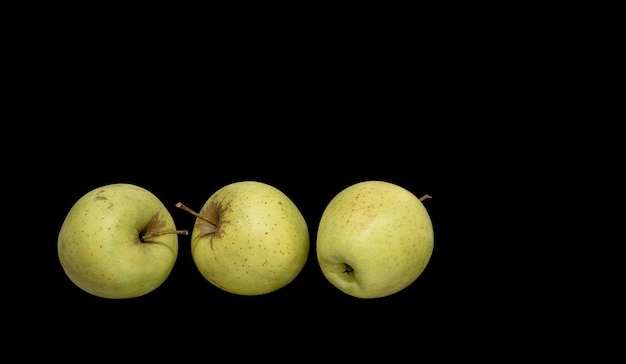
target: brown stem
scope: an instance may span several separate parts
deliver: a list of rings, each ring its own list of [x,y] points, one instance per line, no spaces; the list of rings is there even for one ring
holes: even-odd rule
[[[431,198],[433,197],[427,194],[424,195],[418,199],[421,201],[423,201],[429,198]]]
[[[180,209],[184,210],[198,218],[203,220],[211,224],[211,225],[215,225],[213,223],[206,218],[202,216],[196,212],[192,210],[180,202],[177,202],[175,206]]]
[[[142,237],[142,241],[143,240],[157,236],[168,234],[173,234],[188,235],[188,230],[167,230],[163,231],[157,232],[150,234],[145,235]]]

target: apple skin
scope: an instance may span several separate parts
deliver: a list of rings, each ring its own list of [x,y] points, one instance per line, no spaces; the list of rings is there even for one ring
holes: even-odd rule
[[[159,199],[146,189],[132,184],[122,183],[115,183],[91,190],[76,201],[67,214],[59,232],[57,245],[58,257],[65,273],[74,284],[83,290],[98,297],[114,299],[135,298],[149,293],[162,284],[172,271],[178,255],[178,235],[174,233],[155,236],[142,240],[140,236],[166,231],[175,231],[175,223],[170,213]]]
[[[352,296],[365,299],[385,297],[403,290],[418,278],[425,269],[432,255],[434,244],[434,233],[430,216],[419,198],[404,188],[390,182],[370,180],[356,183],[339,192],[326,206],[319,223],[316,244],[316,251],[318,263],[323,274],[331,284],[343,292]]]
[[[191,236],[192,258],[202,276],[215,286],[227,292],[240,295],[250,296],[266,294],[278,290],[293,281],[303,268],[307,260],[310,246],[310,241],[307,223],[296,205],[280,190],[263,182],[253,181],[239,181],[224,186],[213,193],[205,203],[199,213],[202,218],[197,218]]]

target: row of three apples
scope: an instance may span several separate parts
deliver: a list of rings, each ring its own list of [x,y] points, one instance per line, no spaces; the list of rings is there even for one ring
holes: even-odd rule
[[[85,291],[103,298],[130,298],[145,295],[160,286],[170,274],[178,255],[178,235],[188,234],[188,230],[178,230],[169,211],[155,195],[143,187],[125,183],[118,183],[97,188],[85,194],[73,205],[62,224],[57,243],[59,259],[64,270],[72,282]],[[340,290],[355,297],[372,298],[388,296],[405,288],[418,278],[427,265],[433,250],[433,228],[429,215],[422,202],[428,195],[418,198],[406,189],[395,184],[382,181],[365,181],[349,186],[335,196],[323,212],[318,229],[316,245],[318,262],[325,277]],[[212,194],[198,214],[179,202],[176,206],[197,216],[191,239],[191,254],[198,269],[207,280],[220,289],[239,295],[257,295],[269,293],[286,286],[299,274],[307,260],[309,249],[309,233],[306,221],[294,202],[276,187],[256,181],[240,181],[224,186]]]

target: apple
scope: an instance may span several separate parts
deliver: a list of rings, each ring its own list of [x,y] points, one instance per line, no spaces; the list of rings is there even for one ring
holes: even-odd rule
[[[325,208],[319,221],[316,243],[316,253],[319,266],[326,279],[337,288],[348,295],[365,299],[385,297],[403,290],[415,281],[425,269],[432,255],[434,244],[433,226],[429,214],[421,201],[431,197],[427,194],[420,198],[401,186],[387,181],[367,180],[350,185],[334,196]]]
[[[179,202],[176,206],[193,214],[196,218],[191,237],[191,253],[194,262],[202,276],[213,285],[227,292],[240,295],[251,296],[266,294],[278,290],[293,281],[303,268],[308,258],[310,239],[306,221],[295,203],[279,189],[263,182],[246,180],[235,182],[221,187],[212,194],[198,213]]]
[[[144,188],[129,183],[115,183],[96,188],[86,193],[75,202],[64,219],[58,235],[57,248],[60,263],[65,273],[74,284],[83,290],[95,296],[113,299],[135,298],[146,294],[154,290],[162,284],[172,271],[178,254],[178,235],[187,235],[187,230],[176,230],[173,218],[162,202],[152,193]]]

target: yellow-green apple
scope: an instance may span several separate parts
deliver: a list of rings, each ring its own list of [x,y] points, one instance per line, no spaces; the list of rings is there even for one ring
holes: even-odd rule
[[[144,188],[129,183],[116,183],[96,188],[86,193],[75,202],[64,219],[58,235],[57,248],[60,263],[65,273],[74,284],[83,290],[98,297],[114,299],[135,298],[149,293],[162,284],[172,271],[178,254],[178,235],[187,235],[187,230],[176,230],[173,218],[162,202],[152,193]]]
[[[297,206],[285,193],[273,186],[259,181],[239,181],[224,186],[215,191],[204,204],[198,214],[181,203],[175,205],[193,214],[196,218],[191,237],[191,253],[194,262],[202,276],[216,287],[230,293],[249,296],[265,294],[278,290],[293,281],[303,268],[308,258],[310,239],[306,221]]]
[[[434,244],[434,233],[431,219],[422,201],[431,196],[427,195],[420,198],[401,186],[385,181],[369,180],[356,183],[344,189],[331,199],[323,212],[319,223],[316,241],[316,251],[318,263],[323,274],[330,283],[343,292],[352,296],[365,299],[385,297],[403,290],[415,281],[425,269],[432,255]]]

